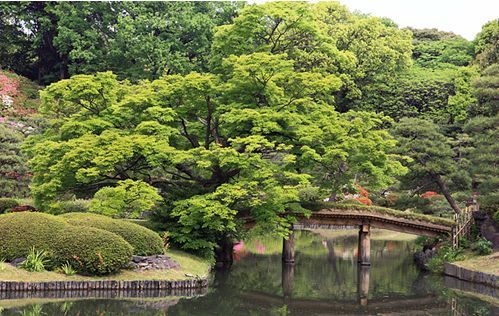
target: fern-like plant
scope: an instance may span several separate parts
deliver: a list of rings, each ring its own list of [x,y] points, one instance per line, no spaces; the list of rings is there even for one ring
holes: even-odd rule
[[[45,252],[46,251],[37,251],[34,247],[32,248],[31,248],[29,253],[25,261],[21,264],[21,268],[22,268],[30,272],[40,272],[45,270],[45,266],[49,263],[49,261]]]
[[[69,262],[67,262],[61,266],[60,269],[65,275],[71,276],[76,274],[76,270],[71,266]]]

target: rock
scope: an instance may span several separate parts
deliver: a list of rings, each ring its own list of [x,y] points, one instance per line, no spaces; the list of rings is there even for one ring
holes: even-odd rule
[[[194,277],[194,275],[187,273],[185,273],[185,276],[188,277]]]
[[[16,267],[20,266],[26,259],[27,258],[22,257],[21,258],[17,258],[11,261],[10,264]]]
[[[413,257],[415,264],[421,269],[425,271],[427,271],[428,270],[427,265],[428,262],[437,252],[435,248],[431,248],[433,249],[425,249],[422,251],[416,252]]]
[[[154,255],[152,256],[133,256],[131,262],[130,260],[129,266],[133,269],[141,271],[150,270],[178,269],[180,268],[180,265],[169,257],[165,255]]]

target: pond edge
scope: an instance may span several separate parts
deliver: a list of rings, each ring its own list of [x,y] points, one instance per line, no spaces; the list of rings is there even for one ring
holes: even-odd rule
[[[0,292],[23,291],[62,291],[85,290],[130,290],[134,291],[153,290],[193,289],[206,288],[209,282],[207,278],[197,278],[199,279],[179,280],[122,280],[78,281],[57,281],[35,282],[0,281]]]
[[[499,277],[493,274],[471,270],[445,261],[444,266],[444,274],[450,276],[463,280],[471,282],[476,283],[484,284],[495,288],[499,288]]]

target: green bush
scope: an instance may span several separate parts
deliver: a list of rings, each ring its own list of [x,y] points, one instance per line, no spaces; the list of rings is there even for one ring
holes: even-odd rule
[[[479,255],[487,255],[491,254],[493,250],[492,246],[492,242],[489,241],[483,238],[478,238],[474,243],[472,248],[474,252],[478,254]]]
[[[109,217],[97,214],[89,213],[67,213],[59,216],[66,220],[71,224],[81,226],[92,227],[109,231],[122,237],[133,246],[133,254],[143,256],[161,254],[164,252],[164,246],[161,237],[156,233],[142,226],[119,219],[113,219]]]
[[[464,259],[463,251],[461,248],[457,249],[453,249],[447,242],[438,250],[437,255],[429,260],[427,266],[429,270],[433,272],[442,273],[445,262],[450,262],[459,261]]]
[[[32,247],[25,261],[22,262],[21,267],[21,268],[26,270],[30,272],[40,272],[44,271],[46,267],[49,263],[50,261],[47,257],[47,255],[45,251],[39,251]]]
[[[126,267],[132,256],[132,246],[121,237],[110,232],[96,228],[68,225],[65,229],[58,234],[54,240],[53,259],[54,264],[60,266],[67,264],[71,265],[78,273],[94,275],[103,275],[117,272],[121,269]]]
[[[499,210],[495,212],[493,218],[494,221],[499,224]]]
[[[41,251],[45,251],[52,266],[60,266],[69,262],[79,273],[99,275],[116,272],[127,264],[132,255],[132,246],[121,237],[108,231],[90,227],[70,225],[65,219],[57,216],[42,213],[30,212],[21,212],[0,215],[0,257],[8,261],[18,258],[27,256],[32,248]]]
[[[54,216],[42,213],[32,212],[20,212],[18,213],[11,213],[0,215],[0,257],[8,261],[18,258],[27,256],[32,247],[40,251],[46,251],[50,252],[53,247],[54,236],[59,232],[69,226],[64,219]]]
[[[4,213],[9,209],[18,206],[19,204],[15,199],[9,198],[0,198],[0,214]]]
[[[90,201],[81,199],[77,199],[79,200],[75,200],[61,201],[60,204],[59,208],[61,209],[61,213],[65,213],[80,212],[84,213],[89,211],[89,207]]]

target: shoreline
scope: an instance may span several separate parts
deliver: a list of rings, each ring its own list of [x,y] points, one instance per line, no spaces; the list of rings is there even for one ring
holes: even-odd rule
[[[499,288],[499,276],[495,274],[484,272],[479,271],[469,268],[464,267],[454,263],[444,262],[444,274],[455,278],[477,284],[481,284],[489,286],[495,288]]]

